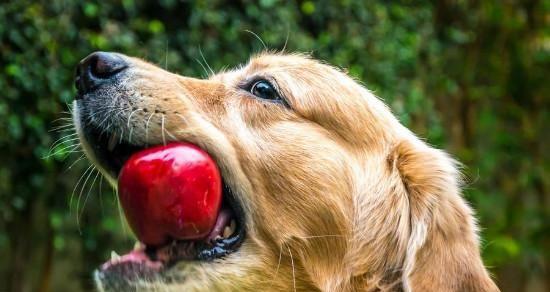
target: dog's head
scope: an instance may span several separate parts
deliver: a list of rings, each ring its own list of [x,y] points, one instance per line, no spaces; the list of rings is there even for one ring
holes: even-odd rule
[[[114,185],[125,160],[136,150],[173,141],[185,141],[198,145],[213,157],[220,168],[224,183],[224,208],[231,209],[236,225],[232,233],[215,245],[197,244],[183,256],[176,250],[190,247],[175,240],[169,247],[139,248],[127,255],[112,260],[95,271],[98,287],[108,290],[136,288],[198,290],[252,290],[259,287],[268,290],[317,290],[334,291],[391,288],[397,289],[451,287],[463,288],[494,287],[481,263],[471,212],[460,196],[454,164],[445,154],[426,145],[400,124],[381,101],[342,71],[302,55],[262,54],[251,59],[247,65],[211,76],[205,80],[179,76],[138,59],[118,54],[101,52],[90,55],[79,64],[76,83],[79,92],[74,104],[74,121],[87,155]]]

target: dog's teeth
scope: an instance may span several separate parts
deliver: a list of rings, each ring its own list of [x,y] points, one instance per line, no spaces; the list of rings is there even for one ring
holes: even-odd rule
[[[142,247],[144,247],[142,243],[138,241],[136,241],[134,245],[133,250],[140,250],[144,248]]]
[[[224,238],[228,238],[230,236],[234,233],[236,228],[236,224],[235,220],[231,220],[230,225],[229,225],[224,228],[223,235]]]
[[[223,233],[223,237],[226,238],[228,238],[231,234],[231,230],[229,226],[226,226],[224,229]]]
[[[120,259],[120,257],[115,251],[111,251],[111,261],[116,261]]]
[[[118,138],[116,134],[112,134],[108,142],[108,150],[111,151],[114,149],[117,144],[118,140]]]

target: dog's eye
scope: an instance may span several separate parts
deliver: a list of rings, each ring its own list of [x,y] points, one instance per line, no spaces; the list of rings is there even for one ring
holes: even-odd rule
[[[264,80],[260,80],[260,81],[255,82],[250,89],[250,92],[257,97],[268,100],[278,101],[282,99],[281,98],[276,89],[269,82]]]

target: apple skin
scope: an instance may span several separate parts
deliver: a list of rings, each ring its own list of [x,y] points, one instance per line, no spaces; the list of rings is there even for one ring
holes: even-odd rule
[[[118,194],[126,217],[130,226],[139,240],[147,245],[156,246],[166,244],[170,239],[193,240],[205,238],[213,228],[217,219],[222,199],[222,185],[221,178],[217,165],[207,153],[193,144],[176,142],[166,145],[156,146],[134,153],[124,165],[120,173],[118,181]]]

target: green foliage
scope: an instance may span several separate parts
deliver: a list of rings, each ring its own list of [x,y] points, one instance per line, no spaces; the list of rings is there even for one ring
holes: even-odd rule
[[[547,275],[550,217],[548,140],[549,108],[549,28],[545,24],[550,6],[547,0],[531,4],[520,1],[363,1],[285,1],[275,0],[247,1],[178,1],[174,0],[68,1],[60,0],[38,1],[19,0],[0,3],[0,254],[4,260],[0,265],[0,283],[9,291],[33,291],[39,288],[57,291],[90,289],[91,271],[107,257],[111,249],[122,251],[131,247],[131,236],[121,222],[114,194],[92,171],[86,172],[88,165],[83,159],[72,165],[81,153],[73,153],[72,141],[63,140],[51,150],[52,144],[68,132],[49,130],[66,122],[68,106],[74,97],[73,70],[78,61],[95,50],[116,51],[144,58],[179,74],[206,77],[205,63],[218,70],[245,62],[249,56],[264,49],[262,41],[268,49],[310,52],[316,57],[343,68],[386,101],[400,120],[433,145],[447,149],[465,163],[466,184],[465,195],[476,209],[482,229],[484,259],[495,274],[503,290],[544,289]],[[82,173],[87,174],[75,189]],[[248,31],[258,34],[261,41]]]

